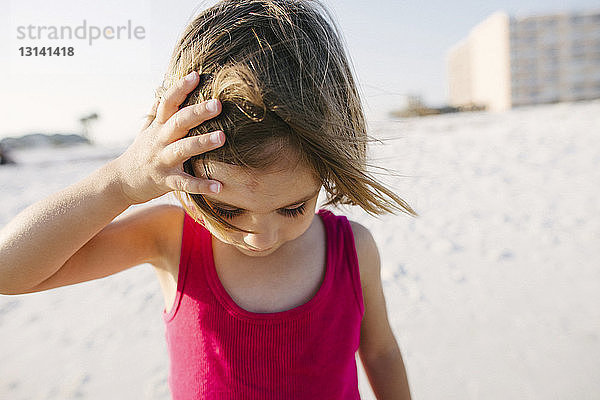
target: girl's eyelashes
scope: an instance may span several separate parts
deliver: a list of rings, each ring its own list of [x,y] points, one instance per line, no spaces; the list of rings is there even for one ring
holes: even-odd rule
[[[224,209],[216,207],[213,207],[213,210],[219,215],[225,218],[229,218],[229,219],[239,215],[242,213],[241,210],[232,210]]]
[[[306,207],[306,203],[302,203],[301,205],[295,208],[287,209],[289,208],[280,209],[279,212],[283,215],[289,217],[296,217],[305,213]],[[237,209],[232,210],[228,209],[224,209],[216,207],[213,207],[213,210],[219,215],[225,218],[229,218],[230,219],[240,215],[244,212]]]
[[[301,205],[295,208],[289,209],[285,208],[280,210],[283,214],[289,217],[295,217],[304,214],[306,207],[306,203],[302,203]]]

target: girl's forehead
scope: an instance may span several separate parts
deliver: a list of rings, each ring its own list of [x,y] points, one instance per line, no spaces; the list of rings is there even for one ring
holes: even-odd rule
[[[287,202],[297,201],[318,190],[321,185],[310,169],[299,163],[288,165],[283,164],[274,166],[267,169],[258,171],[234,165],[212,161],[207,163],[207,168],[211,178],[222,182],[222,189],[219,194],[206,196],[219,202],[237,206],[241,208],[253,207],[259,204],[267,205],[288,205]],[[201,165],[195,171],[199,177],[207,177]]]

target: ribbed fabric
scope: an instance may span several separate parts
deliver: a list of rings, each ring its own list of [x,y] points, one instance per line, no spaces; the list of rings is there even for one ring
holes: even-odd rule
[[[256,313],[245,310],[236,304],[223,287],[215,269],[210,232],[185,213],[177,290],[175,304],[169,313],[163,312],[170,363],[168,383],[174,400],[203,399],[328,399],[360,399],[357,383],[356,353],[359,345],[360,326],[364,310],[357,257],[351,228],[346,217],[322,209],[316,214],[323,219],[326,230],[327,262],[324,280],[315,296],[304,304],[289,310],[273,313]]]

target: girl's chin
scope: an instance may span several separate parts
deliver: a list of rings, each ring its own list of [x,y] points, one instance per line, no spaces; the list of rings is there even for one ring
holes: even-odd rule
[[[236,248],[241,252],[246,255],[257,257],[265,256],[274,253],[278,247],[274,247],[260,251],[254,250],[244,246],[236,245]]]

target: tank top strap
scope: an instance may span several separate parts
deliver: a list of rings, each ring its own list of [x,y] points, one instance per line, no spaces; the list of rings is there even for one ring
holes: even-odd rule
[[[364,314],[364,308],[358,259],[353,232],[349,221],[345,215],[335,215],[330,211],[325,209],[321,209],[317,212],[322,218],[327,230],[327,248],[333,250],[327,252],[331,254],[332,260],[332,265],[336,266],[335,276],[334,281],[340,283],[349,280],[358,310],[361,316]],[[339,289],[344,288],[344,285],[336,285]]]

